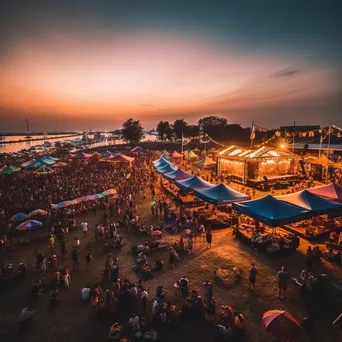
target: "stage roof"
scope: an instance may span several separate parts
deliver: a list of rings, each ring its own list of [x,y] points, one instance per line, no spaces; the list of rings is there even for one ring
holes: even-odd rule
[[[210,188],[204,189],[199,189],[194,191],[194,195],[206,202],[216,205],[221,205],[228,204],[233,202],[237,202],[246,201],[250,200],[250,196],[246,195],[235,190],[222,183],[218,185]]]

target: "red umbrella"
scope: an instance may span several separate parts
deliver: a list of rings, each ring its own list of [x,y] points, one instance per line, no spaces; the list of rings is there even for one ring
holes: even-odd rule
[[[270,310],[265,312],[262,319],[264,325],[267,331],[271,333],[281,341],[292,341],[300,335],[302,331],[300,324],[292,315],[285,311],[279,310]]]
[[[162,234],[163,233],[159,230],[156,230],[152,232],[151,236],[161,236]]]

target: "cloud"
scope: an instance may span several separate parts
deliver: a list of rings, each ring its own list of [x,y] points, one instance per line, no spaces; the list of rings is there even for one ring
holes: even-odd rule
[[[289,67],[290,68],[283,69],[270,76],[271,77],[278,78],[289,77],[297,75],[303,72],[301,70]]]

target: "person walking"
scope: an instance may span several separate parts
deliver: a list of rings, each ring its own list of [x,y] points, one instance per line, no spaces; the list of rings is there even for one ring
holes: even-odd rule
[[[91,263],[93,259],[93,258],[90,251],[86,254],[85,258],[86,260],[86,271],[88,270],[88,266],[90,268]]]
[[[85,221],[84,220],[81,224],[81,227],[84,233],[84,237],[88,236],[87,235],[88,227],[88,223]]]
[[[284,296],[283,299],[287,298],[286,297],[286,291],[289,277],[287,273],[285,272],[285,268],[283,267],[281,267],[281,271],[279,271],[277,275],[278,285],[279,292],[278,293],[278,298],[282,298],[281,296],[283,292]]]
[[[187,245],[188,245],[187,247],[189,255],[192,255],[193,253],[193,238],[192,234],[190,234],[188,240]]]
[[[252,267],[249,272],[249,289],[252,291],[254,291],[254,288],[256,280],[257,270],[253,262]]]
[[[207,249],[211,249],[212,240],[212,236],[211,229],[208,229],[207,233],[206,233]]]
[[[174,251],[172,247],[171,246],[169,253],[169,267],[172,269],[174,269],[174,260],[175,262]]]
[[[75,246],[72,251],[73,266],[73,270],[74,272],[77,266],[77,270],[79,270],[79,253],[77,248]]]

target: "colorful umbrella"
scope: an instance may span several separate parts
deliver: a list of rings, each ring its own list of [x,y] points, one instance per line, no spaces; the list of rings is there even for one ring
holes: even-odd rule
[[[159,230],[156,230],[152,232],[151,236],[161,236],[162,234],[163,233]]]
[[[4,166],[4,167],[0,169],[0,175],[11,174],[20,170],[21,169],[14,166]]]
[[[34,220],[28,220],[16,227],[16,230],[18,230],[22,231],[34,229],[39,227],[42,226],[42,223],[38,221]]]
[[[284,341],[292,341],[298,337],[302,332],[300,324],[292,315],[285,311],[279,310],[270,310],[265,312],[262,319],[264,325],[267,331],[273,334],[277,338]]]
[[[40,215],[46,215],[49,213],[46,211],[41,209],[37,209],[29,213],[29,215],[30,217]]]
[[[15,214],[17,215],[12,216],[10,220],[13,221],[21,221],[27,219],[29,216],[27,214],[19,212],[20,213]]]
[[[53,172],[54,170],[51,169],[45,166],[40,167],[36,172],[35,170],[35,173],[40,175],[43,174],[48,174]]]

